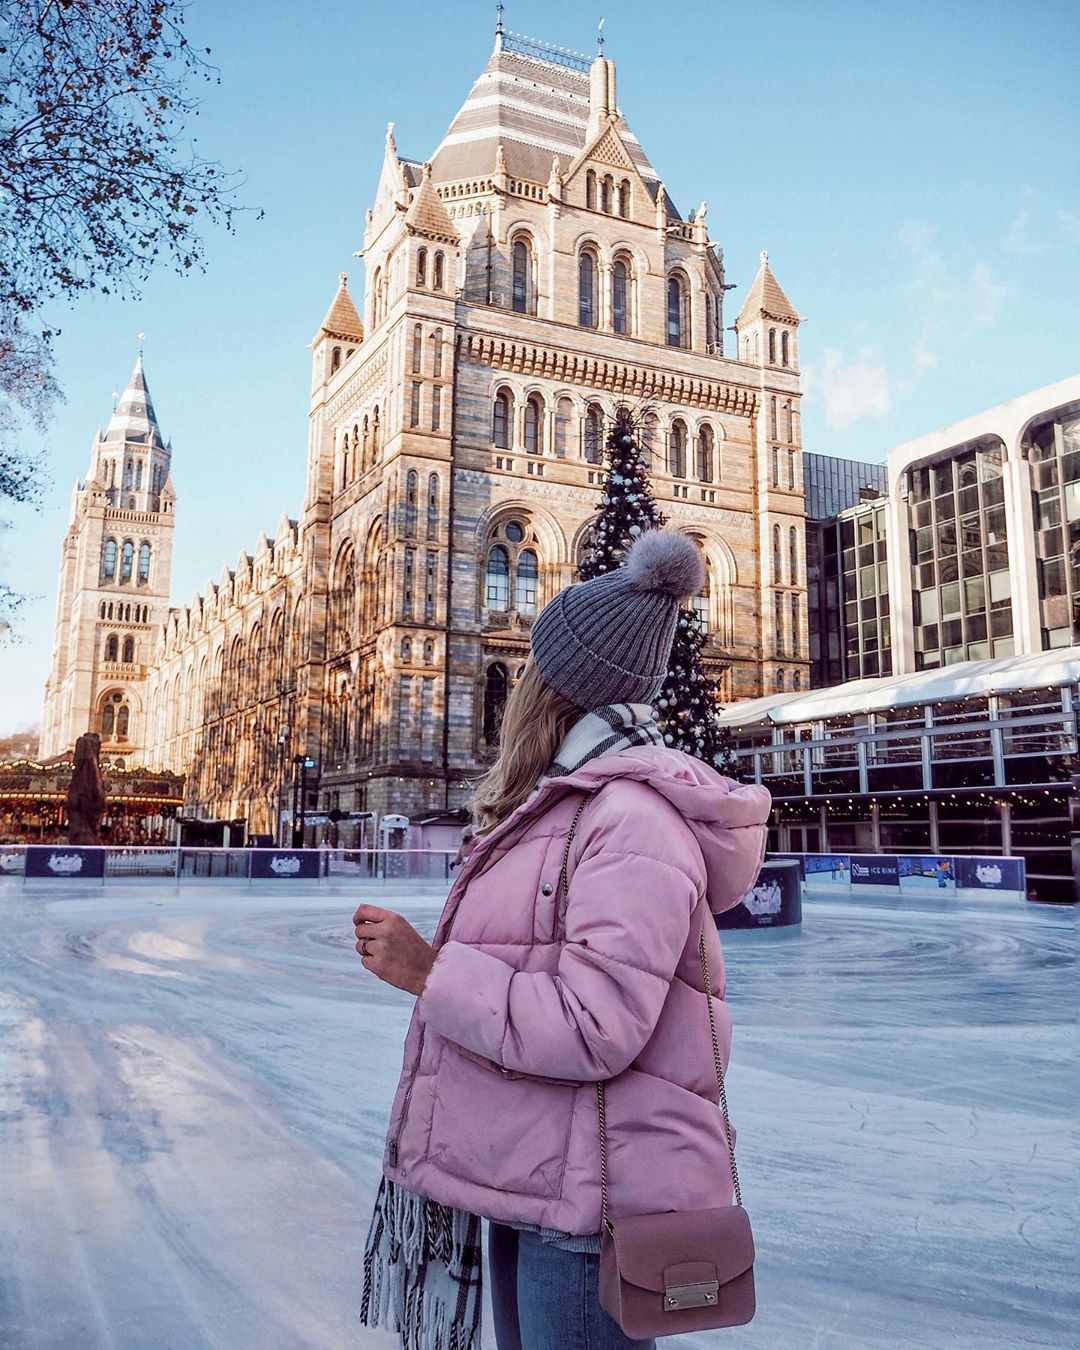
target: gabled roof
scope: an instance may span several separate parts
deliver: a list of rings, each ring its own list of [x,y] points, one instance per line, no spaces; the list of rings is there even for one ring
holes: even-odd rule
[[[768,253],[762,250],[759,269],[748,293],[737,320],[738,325],[761,316],[798,325],[799,316],[773,274],[768,263]]]
[[[419,185],[415,189],[406,216],[406,225],[411,233],[455,245],[459,242],[459,237],[441,200],[432,182],[432,168],[430,163],[425,163]]]
[[[106,442],[129,442],[165,448],[145,379],[142,355],[140,351],[126,388],[121,396],[103,437]]]
[[[319,332],[335,337],[359,341],[363,341],[363,325],[347,287],[347,275],[342,271],[339,275],[339,287],[327,313],[320,326]]]
[[[547,183],[554,157],[559,156],[565,169],[585,148],[589,109],[589,79],[588,72],[497,46],[432,158],[434,181],[443,183],[488,175],[495,171],[497,147],[502,145],[506,170],[511,176],[539,183]],[[659,178],[621,114],[617,124],[622,141],[642,177],[654,187]]]

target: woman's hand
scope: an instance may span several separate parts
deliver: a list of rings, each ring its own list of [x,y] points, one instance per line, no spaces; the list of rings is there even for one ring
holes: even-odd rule
[[[417,996],[422,992],[427,976],[436,956],[435,950],[401,914],[373,905],[361,904],[354,913],[355,946],[361,957],[363,966],[380,979]]]

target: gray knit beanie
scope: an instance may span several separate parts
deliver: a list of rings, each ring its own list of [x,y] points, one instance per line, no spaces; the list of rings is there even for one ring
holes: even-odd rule
[[[665,678],[681,600],[702,591],[706,571],[698,548],[688,536],[672,530],[652,529],[638,536],[627,550],[622,565],[612,572],[564,588],[547,603],[532,626],[531,643],[534,662],[546,683],[584,711],[618,702],[653,702]]]

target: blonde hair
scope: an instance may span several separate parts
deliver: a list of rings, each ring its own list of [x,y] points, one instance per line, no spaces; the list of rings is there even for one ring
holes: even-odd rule
[[[529,795],[549,766],[566,732],[582,716],[582,710],[547,685],[531,657],[506,700],[501,719],[498,756],[493,764],[478,782],[472,804],[477,835],[486,833],[510,815]]]

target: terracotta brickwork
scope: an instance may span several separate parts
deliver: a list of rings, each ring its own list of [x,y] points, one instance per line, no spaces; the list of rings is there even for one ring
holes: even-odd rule
[[[708,658],[729,700],[752,697],[807,680],[797,316],[763,257],[725,352],[726,273],[703,204],[683,220],[615,103],[615,66],[601,59],[580,70],[519,51],[500,36],[495,52],[430,162],[400,156],[391,127],[364,238],[365,282],[362,303],[354,303],[344,275],[315,340],[304,509],[190,606],[170,613],[147,684],[143,755],[151,765],[187,771],[190,804],[204,815],[247,818],[250,829],[272,830],[280,804],[288,806],[292,756],[315,759],[319,806],[424,815],[461,804],[488,755],[496,708],[527,657],[531,619],[557,589],[571,582],[600,499],[603,440],[617,408],[631,409],[649,443],[654,490],[670,523],[698,539],[708,561],[708,592],[695,602],[709,622]],[[791,574],[790,528],[798,530],[798,567]],[[782,568],[774,567],[776,529],[784,539]]]

